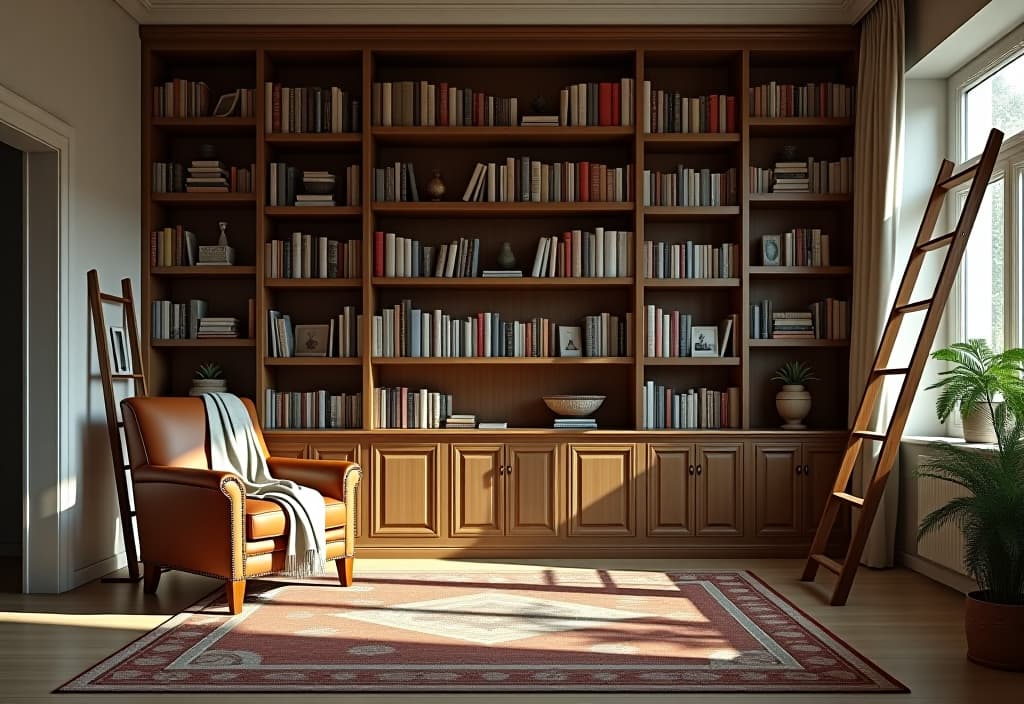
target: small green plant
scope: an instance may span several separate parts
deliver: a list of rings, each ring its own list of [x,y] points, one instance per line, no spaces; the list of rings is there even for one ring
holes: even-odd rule
[[[969,415],[978,404],[985,404],[992,415],[994,406],[1001,395],[1012,415],[1024,417],[1024,348],[1014,348],[995,354],[986,340],[979,338],[953,344],[932,353],[932,359],[952,363],[952,368],[939,373],[940,380],[926,388],[941,390],[936,402],[936,411],[940,422],[944,422],[958,407],[962,415]]]
[[[803,362],[797,361],[792,361],[785,364],[776,371],[775,375],[771,377],[771,380],[780,382],[785,385],[805,385],[810,381],[817,381],[818,379],[809,365]]]
[[[199,379],[220,379],[224,378],[223,369],[218,363],[212,362],[201,364],[195,371],[194,378]]]

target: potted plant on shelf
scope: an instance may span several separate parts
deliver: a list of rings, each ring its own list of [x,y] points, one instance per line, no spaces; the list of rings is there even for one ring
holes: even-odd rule
[[[957,484],[966,490],[966,494],[952,499],[923,518],[919,527],[918,539],[950,523],[958,526],[965,540],[964,562],[967,572],[977,581],[978,589],[966,596],[965,621],[968,659],[980,664],[1001,669],[1024,670],[1024,563],[1024,427],[1023,416],[1013,414],[1005,403],[995,408],[993,431],[996,437],[995,450],[972,448],[946,442],[931,443],[931,456],[918,468],[917,475]]]
[[[222,392],[227,390],[227,382],[224,376],[222,367],[216,362],[210,362],[200,365],[195,371],[192,382],[192,386],[188,392],[190,396],[198,396],[210,392]]]
[[[785,429],[803,429],[807,428],[802,422],[809,412],[811,405],[811,393],[805,389],[805,385],[810,381],[818,380],[810,366],[803,362],[797,361],[791,361],[779,368],[770,380],[783,382],[782,388],[776,395],[776,409],[785,422],[781,427]]]
[[[934,351],[932,359],[952,363],[952,368],[939,373],[940,380],[926,388],[942,390],[936,401],[936,410],[939,420],[943,422],[958,408],[963,422],[963,436],[966,442],[993,443],[997,441],[993,420],[996,408],[1004,402],[1013,408],[1024,409],[1024,381],[1021,376],[1024,371],[1024,349],[1014,348],[995,354],[984,339],[971,339]]]

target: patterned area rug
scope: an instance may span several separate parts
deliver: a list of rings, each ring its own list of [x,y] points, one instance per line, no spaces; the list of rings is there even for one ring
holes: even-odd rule
[[[221,589],[58,689],[64,692],[437,692],[479,691],[526,692],[906,692],[906,688],[805,615],[748,571],[650,572],[555,569],[517,573],[428,573],[357,575],[357,584],[345,590],[332,582],[250,582],[243,614],[227,616]]]

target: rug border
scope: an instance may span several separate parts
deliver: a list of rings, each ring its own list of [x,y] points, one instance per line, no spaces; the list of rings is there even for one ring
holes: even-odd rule
[[[312,690],[307,687],[301,689],[261,688],[225,690],[219,689],[199,689],[193,690],[144,688],[140,689],[66,689],[70,684],[98,666],[122,653],[198,605],[207,604],[216,600],[220,587],[216,587],[178,612],[169,616],[158,624],[53,689],[50,694],[116,695],[161,694],[343,694],[347,693],[376,695],[447,694],[468,696],[474,694],[596,694],[610,697],[617,694],[698,694],[721,695],[728,694],[765,695],[777,694],[818,695],[826,694],[847,695],[861,694],[880,695],[909,694],[912,690],[806,612],[752,571],[744,568],[678,569],[664,569],[658,570],[621,568],[630,572],[658,572],[666,574],[676,571],[683,572],[725,573],[742,574],[750,578],[858,657],[897,689],[893,691],[872,690],[851,692],[826,689],[818,690],[804,689],[760,691],[725,690],[704,686],[685,685],[673,690],[657,689],[624,689],[602,695],[600,684],[588,689],[492,689],[485,687],[474,687],[470,689],[421,689],[402,691],[391,691],[375,689],[353,689],[346,692],[335,689]],[[430,570],[404,570],[400,573],[433,574]],[[375,575],[384,573],[369,572]]]

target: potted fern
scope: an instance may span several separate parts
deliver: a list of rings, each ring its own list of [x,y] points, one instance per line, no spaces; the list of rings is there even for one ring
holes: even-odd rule
[[[796,361],[791,361],[779,368],[770,380],[779,381],[783,384],[782,388],[776,395],[776,409],[785,422],[781,427],[785,429],[805,429],[806,425],[802,422],[809,412],[811,405],[811,394],[804,388],[808,382],[817,380],[811,367],[804,362]]]
[[[223,368],[217,362],[208,362],[199,366],[194,373],[192,382],[192,386],[188,392],[190,396],[198,396],[204,393],[219,392],[227,391],[227,382],[224,377]]]
[[[931,355],[933,359],[950,363],[952,367],[939,373],[939,380],[926,389],[942,389],[936,401],[936,410],[939,420],[943,422],[958,409],[963,421],[963,437],[969,443],[995,443],[997,439],[993,425],[995,410],[1003,402],[1017,408],[1024,408],[1024,382],[1021,377],[1024,370],[1024,349],[1014,348],[995,354],[985,339],[970,339],[935,351]]]
[[[971,448],[951,443],[933,442],[931,455],[918,469],[917,475],[954,483],[967,491],[925,516],[919,527],[918,539],[948,524],[957,525],[965,540],[965,567],[977,582],[979,589],[966,596],[965,621],[968,659],[980,664],[1001,669],[1024,670],[1024,549],[1024,423],[1020,414],[1013,414],[1006,403],[995,408],[993,431],[996,437],[995,450]]]

